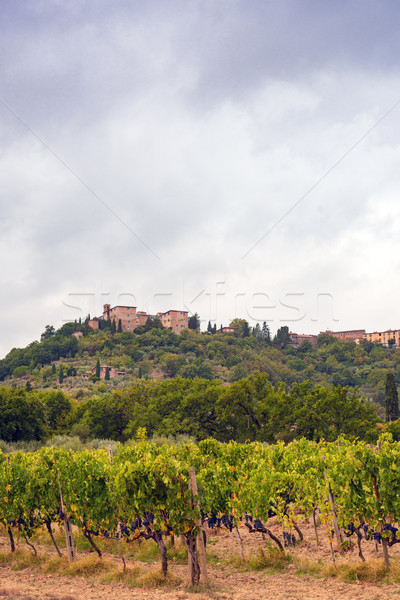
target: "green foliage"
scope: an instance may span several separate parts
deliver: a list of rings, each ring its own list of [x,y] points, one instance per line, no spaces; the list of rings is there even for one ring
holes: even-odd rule
[[[80,440],[59,436],[36,452],[14,452],[8,458],[0,451],[0,522],[27,540],[43,521],[49,523],[59,513],[61,488],[64,502],[64,513],[81,532],[97,531],[100,539],[118,537],[130,542],[141,535],[152,537],[161,547],[160,538],[171,534],[189,536],[198,534],[197,521],[200,517],[200,509],[205,513],[214,512],[216,516],[233,515],[233,527],[238,523],[239,515],[250,514],[267,524],[272,506],[277,518],[274,526],[281,524],[282,531],[291,532],[300,512],[308,520],[317,506],[330,541],[332,525],[332,505],[328,498],[333,496],[339,527],[368,523],[369,530],[381,531],[383,539],[390,533],[383,528],[390,518],[393,525],[400,521],[400,479],[398,475],[400,460],[400,443],[392,441],[389,434],[381,435],[376,446],[342,437],[335,442],[298,440],[288,444],[281,442],[268,445],[257,442],[241,444],[236,442],[222,443],[207,438],[196,445],[190,442],[158,445],[146,441],[146,429],[138,428],[135,441],[130,444],[113,446],[111,457],[107,449],[82,450]],[[260,569],[272,568],[281,570],[291,559],[290,555],[266,545],[257,558],[244,557],[244,568]],[[247,382],[248,404],[255,393],[259,398],[272,391],[264,376],[259,375]],[[189,484],[189,470],[193,465],[196,472],[200,508],[193,507]]]
[[[398,419],[399,415],[399,405],[397,388],[393,372],[388,372],[386,376],[385,397],[386,421],[393,421]]]
[[[45,407],[45,411],[47,424],[50,430],[55,433],[63,433],[67,430],[68,419],[72,412],[73,406],[72,402],[68,397],[68,396],[61,391],[52,391],[42,395],[42,400]]]
[[[274,338],[274,344],[280,348],[283,349],[290,343],[289,328],[287,326],[283,326],[278,329],[276,334]]]
[[[101,321],[103,329],[93,331],[84,324],[66,323],[59,330],[46,334],[42,342],[34,342],[23,349],[13,349],[0,363],[0,380],[24,373],[29,374],[35,389],[54,387],[61,364],[63,368],[63,388],[89,388],[85,395],[104,393],[111,387],[121,387],[133,383],[136,376],[172,379],[181,376],[193,381],[196,377],[219,380],[225,383],[239,381],[258,371],[267,373],[274,384],[283,381],[287,390],[295,383],[311,381],[314,385],[359,388],[360,393],[377,404],[380,416],[384,416],[386,375],[389,369],[400,384],[400,350],[387,348],[362,340],[359,345],[352,342],[338,340],[327,334],[320,334],[316,348],[306,342],[296,349],[287,343],[287,327],[281,327],[275,338],[279,341],[274,347],[270,343],[270,333],[266,322],[253,328],[250,335],[246,334],[246,321],[239,319],[236,323],[238,336],[219,334],[207,335],[194,329],[186,330],[179,335],[164,327],[155,319],[150,319],[146,326],[136,328],[134,332],[111,332],[112,321]],[[99,389],[99,376],[92,375],[89,382],[80,376],[89,372],[98,359],[103,364],[112,364],[127,373],[124,378],[116,378]],[[78,340],[71,334],[80,330],[84,335]],[[214,333],[214,326],[210,323],[209,332]],[[12,385],[26,384],[16,381]]]
[[[14,369],[12,374],[13,378],[17,378],[25,376],[29,373],[29,367],[27,366],[19,366]]]
[[[46,324],[45,330],[46,331],[42,333],[41,337],[41,341],[48,339],[53,336],[54,336],[55,332],[55,328],[53,326],[47,325]]]
[[[188,318],[188,325],[189,329],[197,331],[200,329],[200,318],[196,311],[196,313],[195,313]]]
[[[244,338],[249,337],[250,333],[250,328],[248,322],[244,319],[239,318],[235,318],[230,324],[230,327],[234,328],[235,332],[235,336],[239,338]]]
[[[43,439],[46,435],[47,431],[45,413],[45,408],[43,403],[35,393],[27,393],[25,389],[13,389],[5,387],[0,387],[0,439],[10,442],[37,440]]]

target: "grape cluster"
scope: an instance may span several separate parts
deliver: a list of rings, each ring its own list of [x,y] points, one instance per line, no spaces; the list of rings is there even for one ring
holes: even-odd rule
[[[283,533],[284,545],[286,547],[290,546],[291,544],[294,548],[296,544],[296,538],[294,535],[284,531]]]

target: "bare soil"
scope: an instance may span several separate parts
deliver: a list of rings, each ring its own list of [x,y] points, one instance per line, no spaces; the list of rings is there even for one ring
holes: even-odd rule
[[[0,600],[158,600],[210,599],[221,600],[333,600],[350,599],[371,600],[400,598],[400,584],[375,581],[383,562],[381,545],[377,551],[373,542],[363,542],[363,550],[367,561],[365,570],[354,574],[355,568],[362,565],[355,546],[346,553],[335,552],[337,569],[334,568],[328,539],[322,528],[318,530],[320,544],[317,548],[313,527],[306,523],[299,523],[305,540],[291,549],[289,557],[283,565],[276,564],[263,569],[258,569],[247,560],[260,558],[262,552],[268,555],[268,545],[260,533],[251,534],[242,524],[240,528],[245,562],[241,565],[239,561],[240,549],[237,534],[221,531],[208,533],[208,573],[211,586],[209,590],[201,585],[193,590],[187,586],[187,566],[181,561],[177,563],[170,561],[169,568],[172,577],[163,586],[156,578],[153,583],[156,587],[135,587],[126,582],[107,583],[94,571],[83,576],[69,576],[46,572],[44,565],[49,563],[21,565],[9,552],[9,544],[4,532],[0,530]],[[132,545],[121,545],[121,549],[126,557],[128,568],[138,568],[141,572],[151,574],[159,571],[158,558],[138,561],[132,553]],[[53,562],[59,560],[50,545],[42,543],[42,537],[33,541],[40,555]],[[400,581],[400,548],[400,544],[389,548],[395,581]],[[78,561],[98,560],[95,556],[78,545]],[[104,552],[104,560],[113,561],[122,572],[122,564],[116,554]],[[269,528],[282,539],[282,531],[276,523]],[[17,542],[19,549],[30,552],[22,539]],[[344,582],[346,572],[352,583]],[[61,544],[63,535],[60,531],[58,538]]]

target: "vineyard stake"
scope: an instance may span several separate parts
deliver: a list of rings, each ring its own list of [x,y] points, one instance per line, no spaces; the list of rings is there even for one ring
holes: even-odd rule
[[[333,518],[333,524],[336,537],[338,546],[339,547],[343,540],[342,535],[340,529],[338,525],[336,512],[335,507],[335,503],[332,491],[330,484],[329,485],[329,498],[331,506],[331,510]]]
[[[209,584],[207,569],[206,555],[204,541],[204,531],[203,526],[201,520],[201,516],[196,520],[196,524],[200,530],[198,536],[199,550],[200,558],[201,572],[203,576],[204,583],[208,586]],[[198,491],[196,478],[195,471],[194,467],[190,467],[189,471],[190,473],[190,477],[191,489],[195,506],[199,509],[198,495]]]
[[[314,528],[316,540],[317,549],[319,545],[319,540],[318,536],[316,520],[316,507],[313,507],[313,514],[312,512]]]
[[[243,545],[242,538],[241,538],[238,526],[236,524],[235,528],[238,540],[239,547],[241,559],[243,561],[244,556],[243,555]]]
[[[63,499],[62,487],[60,481],[60,475],[58,471],[58,476],[60,491],[61,509],[64,515],[64,523],[66,542],[68,558],[69,562],[72,562],[75,558],[75,552],[71,524],[65,513],[65,509]]]

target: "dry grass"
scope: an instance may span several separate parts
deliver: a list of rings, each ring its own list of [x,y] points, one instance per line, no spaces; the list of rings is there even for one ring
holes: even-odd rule
[[[148,572],[140,576],[137,580],[137,586],[147,588],[172,587],[177,587],[181,584],[181,580],[173,574],[169,572],[165,578],[161,570],[157,569]]]
[[[5,564],[10,566],[14,570],[18,571],[26,568],[37,567],[44,563],[46,560],[46,555],[40,555],[40,553],[36,556],[28,548],[17,548],[13,554],[10,549],[5,551],[0,552],[0,564]]]
[[[391,567],[389,571],[385,569],[382,559],[371,559],[367,561],[351,564],[345,564],[339,565],[336,569],[332,564],[325,569],[325,575],[338,578],[347,583],[400,583],[400,565],[398,561],[391,560]]]
[[[264,548],[258,548],[257,552],[251,554],[245,553],[243,557],[237,556],[231,557],[225,560],[224,562],[233,566],[242,571],[244,570],[265,571],[272,573],[281,572],[286,569],[291,560],[290,555],[285,552],[282,552],[268,543]],[[215,561],[216,557],[213,553],[212,560]]]
[[[358,562],[355,560],[351,563],[342,563],[337,565],[324,563],[321,559],[315,562],[305,558],[295,557],[294,562],[296,566],[296,574],[300,576],[328,577],[340,580],[346,583],[378,583],[395,584],[400,583],[400,562],[396,559],[391,559],[391,567],[389,571],[385,569],[382,558],[370,559],[365,562]]]
[[[0,600],[33,600],[33,597],[29,594],[19,591],[18,588],[8,587],[0,587]],[[75,596],[69,595],[54,596],[50,594],[51,595],[46,595],[46,600],[76,600]]]

